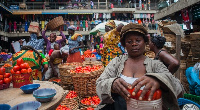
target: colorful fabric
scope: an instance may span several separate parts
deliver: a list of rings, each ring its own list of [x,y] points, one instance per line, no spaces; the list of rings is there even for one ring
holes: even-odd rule
[[[54,50],[52,49],[51,49],[48,54],[49,54],[50,57],[51,55]]]
[[[118,44],[120,41],[120,34],[116,29],[116,28],[104,34],[104,46],[102,52],[101,50],[102,58],[103,59],[101,59],[105,67],[106,66],[107,66],[108,63],[114,58],[120,56],[118,55],[122,55],[122,52],[118,46]]]
[[[62,63],[63,58],[55,58],[53,62],[54,65],[58,65],[58,64]]]
[[[32,75],[33,79],[36,80],[42,80],[41,67],[43,65],[48,64],[48,62],[44,55],[43,54],[39,54],[43,57],[41,59],[34,51],[30,50],[23,50],[21,51],[20,51],[14,54],[12,59],[13,65],[14,66],[16,65],[17,61],[18,58],[22,58],[24,61],[24,62],[28,63],[32,70],[33,70]]]
[[[114,21],[112,20],[111,20],[105,24],[107,25],[105,26],[111,26],[109,27],[115,28],[116,26]]]
[[[68,55],[67,62],[67,63],[78,62],[82,63],[82,61],[80,51],[78,52],[76,52]]]
[[[76,33],[72,36],[71,37],[72,40],[78,40],[76,39],[80,36],[81,38],[82,36],[83,35]]]
[[[81,42],[82,41],[81,36],[79,36],[75,39],[77,40],[72,40],[70,35],[68,39],[69,49],[75,48],[73,47],[78,47],[79,46],[79,42]],[[74,49],[72,52],[72,53],[79,52],[79,50],[78,49]]]

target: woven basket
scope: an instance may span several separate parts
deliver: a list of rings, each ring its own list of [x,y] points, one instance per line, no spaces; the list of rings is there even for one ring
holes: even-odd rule
[[[57,17],[53,19],[47,23],[48,28],[52,31],[57,30],[60,26],[64,25],[64,21],[62,16],[58,16],[60,17]]]
[[[63,105],[71,109],[72,110],[77,110],[79,107],[79,97],[76,97],[71,99],[65,98],[61,103],[61,105]]]

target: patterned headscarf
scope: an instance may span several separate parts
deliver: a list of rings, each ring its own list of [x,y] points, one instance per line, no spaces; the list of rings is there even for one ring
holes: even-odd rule
[[[74,31],[76,30],[76,27],[73,25],[69,26],[68,29],[70,29]]]
[[[110,20],[110,21],[106,23],[106,26],[109,26],[113,28],[113,30],[116,26],[114,20]]]

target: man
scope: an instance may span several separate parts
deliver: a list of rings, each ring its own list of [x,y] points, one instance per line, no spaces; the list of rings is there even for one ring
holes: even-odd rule
[[[63,63],[61,62],[65,63],[68,56],[69,51],[69,47],[65,46],[63,47],[59,50],[54,50],[50,57],[50,59],[49,64],[50,64],[46,73],[45,74],[45,80],[48,80],[54,76],[57,77],[60,75],[59,72],[58,64]]]

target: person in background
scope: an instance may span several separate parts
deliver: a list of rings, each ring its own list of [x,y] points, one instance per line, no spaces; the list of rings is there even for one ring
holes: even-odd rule
[[[54,50],[51,56],[50,55],[50,59],[49,64],[50,64],[46,73],[45,74],[45,79],[46,81],[53,77],[59,77],[60,75],[58,65],[61,63],[65,63],[66,60],[64,59],[67,59],[69,51],[69,47],[63,47],[59,50]]]
[[[122,54],[122,52],[118,46],[118,45],[120,38],[119,34],[120,34],[121,29],[123,26],[123,24],[120,24],[117,28],[114,21],[112,20],[110,20],[110,21],[106,23],[105,28],[105,32],[103,41],[104,45],[102,52],[101,50],[102,59],[101,59],[104,65],[104,66],[108,66],[107,65],[113,58],[117,57]]]
[[[94,4],[92,0],[90,1],[91,9],[93,9]]]
[[[170,54],[165,50],[164,51],[163,47],[166,41],[166,38],[159,35],[155,35],[157,36],[152,36],[150,39],[149,43],[150,51],[153,51],[155,54],[155,58],[153,59],[158,60],[159,60],[167,67],[169,71],[173,74],[177,71],[180,65],[179,61]]]
[[[72,27],[71,25],[68,29],[69,38],[68,39],[69,50],[69,54],[67,60],[68,63],[77,62],[82,62],[81,55],[79,49],[79,48],[83,48],[84,46],[83,42],[81,36],[82,38],[82,35],[77,33],[75,33],[75,29],[76,27],[72,25]]]
[[[60,50],[59,44],[57,43],[55,43],[54,46],[54,48],[50,50],[48,54],[49,54],[50,57],[52,53],[54,50]]]
[[[46,43],[47,54],[48,52],[49,54],[50,49],[53,49],[54,48],[54,44],[57,43],[58,43],[60,48],[62,47],[61,44],[63,42],[66,40],[66,37],[61,30],[61,26],[60,29],[59,28],[60,32],[60,33],[62,37],[62,39],[61,39],[57,41],[56,42],[56,37],[57,37],[55,33],[51,33],[50,36],[50,41],[45,35],[46,31],[47,27],[47,25],[42,33],[42,37]]]
[[[110,62],[96,82],[96,91],[101,101],[99,105],[97,106],[96,110],[127,110],[127,105],[132,104],[131,106],[135,106],[135,103],[138,108],[146,105],[138,101],[130,102],[131,95],[136,96],[141,88],[145,86],[141,93],[138,97],[139,100],[143,100],[146,93],[150,90],[150,94],[147,100],[152,102],[153,95],[157,89],[160,89],[162,93],[162,105],[163,109],[159,107],[159,109],[166,110],[170,109],[171,110],[179,110],[178,102],[177,99],[183,95],[184,91],[183,87],[178,79],[173,76],[166,67],[163,63],[157,60],[153,60],[147,57],[143,54],[145,50],[145,46],[148,42],[147,31],[142,25],[137,24],[129,23],[122,28],[120,36],[120,41],[122,45],[126,48],[128,53],[127,55],[123,55],[116,57]],[[127,89],[134,89],[132,93],[129,93]],[[134,78],[136,79],[134,82]],[[153,105],[152,108],[153,110]]]
[[[17,30],[17,22],[15,20],[13,24],[14,26],[14,31],[16,34]]]
[[[9,32],[11,32],[11,30],[12,22],[10,20],[8,24],[9,24]]]

